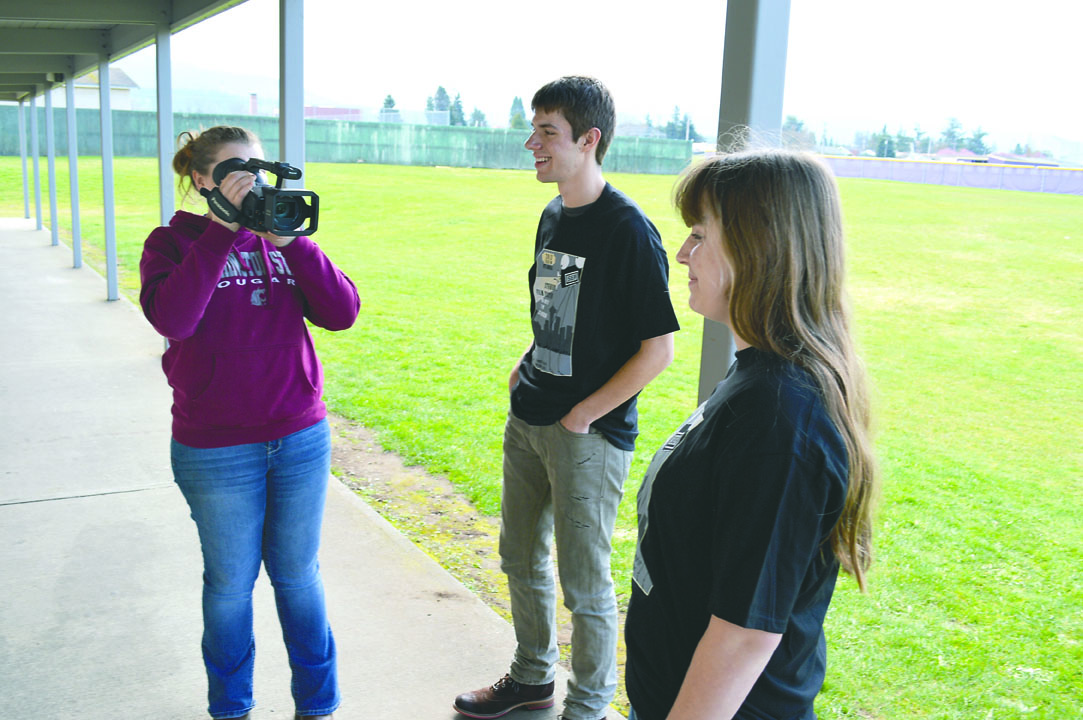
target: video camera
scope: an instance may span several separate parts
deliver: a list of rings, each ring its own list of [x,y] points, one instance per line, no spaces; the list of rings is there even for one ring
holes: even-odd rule
[[[219,163],[213,170],[212,177],[216,185],[221,183],[228,174],[235,171],[248,171],[256,176],[256,186],[243,198],[240,209],[225,199],[217,186],[212,192],[204,188],[199,191],[208,199],[208,205],[214,213],[227,222],[236,222],[257,232],[267,232],[280,236],[312,235],[317,230],[319,198],[314,192],[302,189],[283,189],[282,184],[286,179],[295,180],[303,175],[299,169],[282,162],[270,162],[254,158],[246,161],[239,158],[230,158]],[[272,187],[264,180],[263,169],[277,176],[276,184]],[[309,226],[302,228],[307,218]],[[311,198],[311,204],[307,203],[306,198]]]

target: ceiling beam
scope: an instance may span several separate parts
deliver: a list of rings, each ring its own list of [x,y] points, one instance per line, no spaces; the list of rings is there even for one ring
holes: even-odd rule
[[[83,54],[96,56],[101,53],[108,53],[110,49],[109,33],[97,30],[66,30],[35,28],[20,28],[0,27],[0,54],[53,54],[62,55]]]
[[[0,0],[0,19],[28,22],[84,22],[102,25],[131,24],[153,24],[169,21],[169,2],[165,0],[95,0],[91,2],[73,2],[69,0],[33,0],[29,2],[18,0]]]
[[[13,85],[17,86],[39,84],[50,84],[63,81],[63,75],[51,73],[10,73],[0,70],[0,87]]]
[[[0,93],[7,95],[13,95],[16,99],[35,94],[39,91],[39,87],[34,85],[20,86],[8,86],[0,85]]]
[[[39,56],[20,56],[4,57],[1,72],[47,72],[71,74],[79,63],[90,63],[94,61],[94,56],[51,55]]]

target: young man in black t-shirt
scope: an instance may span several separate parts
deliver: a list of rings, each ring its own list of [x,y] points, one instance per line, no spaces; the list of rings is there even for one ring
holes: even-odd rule
[[[637,434],[636,396],[671,361],[677,323],[668,292],[668,262],[658,232],[634,202],[606,182],[600,165],[615,129],[615,110],[607,88],[592,77],[563,77],[541,88],[533,97],[533,131],[525,146],[533,153],[538,181],[557,184],[559,194],[544,210],[538,226],[533,265],[529,273],[533,340],[508,379],[511,405],[504,436],[504,477],[500,550],[503,569],[508,576],[517,647],[509,673],[494,685],[456,697],[454,709],[470,718],[497,718],[516,708],[540,709],[553,705],[555,665],[559,657],[555,623],[556,596],[549,541],[555,535],[561,584],[572,619],[572,669],[562,715],[565,720],[603,719],[616,690],[617,609],[610,571],[611,537]]]

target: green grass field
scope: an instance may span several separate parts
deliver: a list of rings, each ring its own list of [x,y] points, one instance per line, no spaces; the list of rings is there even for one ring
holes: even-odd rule
[[[841,184],[849,243],[850,282],[862,351],[874,383],[884,488],[878,519],[877,560],[865,596],[847,579],[841,580],[828,620],[829,671],[817,708],[821,718],[949,719],[1078,718],[1083,714],[1083,435],[1079,418],[1083,408],[1083,198],[846,179]],[[450,478],[486,514],[499,507],[500,447],[508,372],[530,338],[527,274],[538,213],[556,189],[536,183],[531,172],[309,164],[305,184],[321,195],[320,229],[314,237],[358,285],[364,303],[357,326],[345,333],[316,333],[327,376],[326,398],[334,410],[373,429],[385,447]],[[635,534],[634,496],[651,454],[694,407],[702,321],[687,308],[686,272],[672,260],[685,232],[669,204],[674,177],[613,175],[608,178],[638,201],[656,222],[670,251],[672,288],[683,330],[677,335],[675,363],[641,395],[641,436],[617,531],[614,570],[618,589],[627,592]],[[158,220],[155,160],[119,159],[116,165],[117,228],[122,291],[135,298],[141,243]],[[82,227],[87,263],[101,264],[102,228],[99,160],[80,160]],[[0,158],[0,217],[23,216],[19,158]],[[69,236],[67,159],[57,161],[62,236]]]

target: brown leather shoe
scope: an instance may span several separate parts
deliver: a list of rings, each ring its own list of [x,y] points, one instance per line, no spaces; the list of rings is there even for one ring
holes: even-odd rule
[[[539,685],[524,685],[506,675],[493,685],[476,691],[461,694],[454,701],[453,708],[462,715],[480,720],[489,720],[500,717],[516,709],[538,710],[553,707],[555,682]]]

